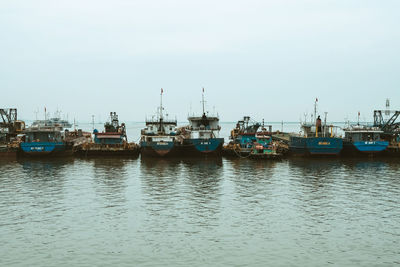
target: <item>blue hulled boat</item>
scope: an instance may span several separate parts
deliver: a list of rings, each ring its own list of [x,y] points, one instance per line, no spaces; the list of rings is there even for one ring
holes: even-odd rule
[[[327,156],[331,155],[336,156],[340,153],[343,147],[343,143],[342,139],[334,137],[298,136],[290,136],[290,140],[289,151],[292,155],[311,156]]]
[[[219,119],[218,115],[214,116],[210,116],[205,112],[204,89],[203,87],[202,99],[203,111],[201,116],[188,116],[189,125],[183,129],[184,134],[181,136],[184,136],[180,146],[181,154],[189,156],[193,156],[210,155],[219,156],[221,155],[222,147],[224,142],[224,138],[219,138],[219,132],[221,128],[219,125]]]
[[[63,132],[61,127],[47,126],[41,127],[32,127],[25,129],[23,139],[22,137],[23,142],[20,143],[20,152],[21,156],[65,156],[72,155],[72,151],[73,143],[65,141]]]
[[[344,143],[344,148],[342,152],[343,155],[368,155],[377,154],[385,151],[389,144],[389,142],[381,139],[381,135],[384,132],[377,127],[372,127],[356,125],[357,126],[351,126],[345,129],[344,130],[345,134]]]
[[[160,106],[157,113],[156,118],[146,119],[146,126],[141,132],[140,149],[142,156],[161,157],[170,157],[179,155],[178,149],[176,145],[176,132],[177,120],[168,120],[168,117],[164,118],[162,102],[163,89],[161,89],[160,102]]]
[[[268,132],[264,131],[262,132],[257,132],[255,136],[256,138],[255,142],[253,143],[252,150],[250,154],[250,158],[259,159],[278,159],[280,158],[284,155],[276,150],[278,150],[278,146],[277,145],[273,140],[271,135],[271,131]],[[266,130],[265,128],[262,130]]]
[[[301,125],[302,133],[298,135],[291,135],[289,145],[289,153],[293,155],[310,156],[337,156],[341,151],[343,147],[343,140],[339,138],[334,135],[334,131],[337,128],[332,125],[327,125],[325,115],[325,121],[323,125],[319,116],[318,117],[315,124],[309,123],[304,123]],[[314,118],[316,117],[316,113],[317,99],[314,106]]]
[[[226,146],[233,149],[226,149],[226,151],[233,151],[236,156],[247,156],[251,153],[253,145],[256,140],[256,134],[261,125],[260,123],[256,122],[251,122],[250,117],[248,116],[244,116],[243,119],[238,121],[235,128],[231,131],[230,139],[233,140]]]

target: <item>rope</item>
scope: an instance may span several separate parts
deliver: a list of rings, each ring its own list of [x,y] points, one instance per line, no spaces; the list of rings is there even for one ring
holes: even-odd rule
[[[251,156],[251,151],[248,156],[244,157],[246,156],[239,155],[241,154],[239,153],[234,149],[233,150],[238,157],[243,158],[247,158]]]

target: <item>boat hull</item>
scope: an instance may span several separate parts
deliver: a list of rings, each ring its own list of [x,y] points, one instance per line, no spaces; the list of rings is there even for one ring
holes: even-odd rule
[[[0,159],[16,159],[17,157],[17,153],[18,149],[14,148],[6,147],[0,147]]]
[[[140,145],[140,152],[142,156],[147,157],[174,157],[178,155],[178,150],[175,142],[141,142]]]
[[[365,155],[374,155],[383,154],[383,153],[387,148],[389,144],[389,142],[385,141],[360,141],[354,142],[348,141],[344,141],[342,155],[346,156],[351,155],[356,155],[360,156]]]
[[[249,157],[251,152],[251,148],[241,148],[227,147],[223,147],[222,150],[222,156],[229,157],[234,157],[245,158]]]
[[[196,138],[192,139],[186,139],[180,147],[180,154],[183,156],[221,156],[222,154],[222,149],[224,141],[224,138],[213,138],[205,139]]]
[[[289,151],[291,155],[308,156],[337,156],[341,151],[343,147],[343,143],[342,139],[338,138],[330,137],[301,137],[291,136],[290,139]]]
[[[36,157],[55,156],[71,156],[73,153],[72,149],[72,145],[64,143],[65,142],[24,142],[20,144],[20,151],[19,155],[22,156]]]
[[[354,142],[353,144],[357,150],[363,153],[378,153],[383,151],[388,147],[389,143],[390,142],[384,141],[366,141],[364,142]]]
[[[251,153],[249,156],[249,158],[254,159],[261,159],[265,160],[268,159],[275,160],[282,159],[282,154],[276,153]]]

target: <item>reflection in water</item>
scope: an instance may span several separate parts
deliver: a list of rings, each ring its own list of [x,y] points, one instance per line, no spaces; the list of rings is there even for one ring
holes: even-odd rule
[[[123,197],[126,186],[127,172],[126,165],[132,162],[129,160],[121,159],[119,160],[95,158],[96,159],[88,160],[88,162],[92,163],[94,176],[93,179],[95,188],[98,193],[109,200],[115,199],[115,197]]]
[[[174,204],[164,200],[167,200],[173,198],[177,196],[177,189],[176,184],[179,177],[178,175],[181,169],[180,161],[175,159],[162,159],[158,160],[142,158],[140,162],[142,169],[141,178],[143,182],[143,186],[144,192],[150,196],[150,201],[155,201],[158,203],[165,205]]]
[[[58,197],[63,195],[65,179],[69,167],[73,165],[74,161],[74,158],[59,159],[61,158],[47,159],[46,160],[33,158],[33,159],[25,158],[27,159],[19,159],[18,162],[22,168],[24,175],[22,179],[21,184],[25,186],[26,192],[31,195],[32,198],[36,200],[34,201],[38,206],[41,202],[44,205],[51,205],[46,197],[47,195],[55,195],[54,201],[59,201]],[[39,201],[43,198],[43,202]]]
[[[291,191],[294,196],[294,204],[296,212],[296,222],[304,229],[298,237],[298,241],[311,247],[311,243],[320,248],[326,248],[318,250],[334,260],[334,255],[327,252],[336,244],[351,237],[351,241],[346,244],[342,244],[343,251],[350,251],[355,248],[365,252],[370,248],[375,247],[384,230],[380,228],[371,228],[370,223],[379,221],[383,225],[387,224],[387,220],[381,220],[382,217],[396,218],[394,206],[386,201],[395,197],[395,192],[399,192],[399,185],[393,184],[394,176],[393,169],[398,170],[398,165],[394,167],[384,160],[364,159],[294,159],[290,160]],[[380,206],[384,202],[387,210],[382,210]],[[317,237],[317,239],[310,239],[309,235]]]
[[[74,163],[74,158],[64,158],[66,159],[59,158],[41,159],[31,158],[33,159],[28,158],[24,158],[17,161],[22,167],[24,171],[27,175],[33,179],[49,179],[54,178],[61,177],[65,176],[65,171],[67,171],[66,167]]]
[[[0,256],[3,265],[13,265],[16,259],[21,260],[25,259],[25,265],[32,265],[30,259],[40,252],[37,246],[39,242],[42,244],[49,244],[49,238],[48,233],[58,226],[63,224],[62,215],[65,209],[65,194],[67,189],[66,185],[68,178],[69,169],[73,166],[75,161],[66,159],[49,159],[45,160],[35,159],[22,159],[11,163],[0,165],[0,241],[2,245]],[[5,255],[13,255],[17,257],[14,260],[6,259]],[[51,250],[52,246],[46,249]]]
[[[240,198],[245,197],[243,198],[250,197],[256,195],[262,195],[266,196],[270,195],[269,188],[264,186],[272,181],[268,181],[274,176],[277,163],[279,164],[283,163],[271,160],[266,160],[236,159],[231,159],[225,161],[231,164],[233,169],[233,173],[231,175],[231,180],[235,182],[235,187]]]
[[[182,174],[184,176],[185,192],[188,194],[186,198],[188,205],[189,219],[192,223],[206,225],[215,225],[220,207],[221,186],[223,175],[222,160],[219,158],[215,159],[188,159],[183,161],[184,170]]]
[[[206,207],[205,202],[217,199],[222,175],[222,159],[166,159],[162,160],[146,159],[141,159],[142,172],[143,190],[150,197],[145,199],[147,204],[158,204],[163,206],[162,210],[151,210],[156,215],[167,209],[172,209],[180,208],[187,209],[186,204],[201,207]],[[192,206],[188,208],[193,211],[198,208]]]
[[[398,263],[398,248],[400,237],[400,161],[384,159],[287,159],[280,161],[258,161],[238,159],[183,159],[177,160],[141,159],[107,159],[98,158],[90,160],[28,160],[0,162],[0,241],[3,245],[0,253],[1,265],[79,266],[85,263],[92,265],[186,265],[250,266],[279,265],[323,266],[333,263],[338,266],[359,265],[373,265],[392,266]]]
[[[120,159],[116,160],[111,158],[94,158],[85,160],[93,166],[93,187],[97,196],[101,197],[101,200],[104,204],[104,215],[110,218],[114,217],[114,218],[126,213],[127,209],[125,205],[126,201],[126,196],[125,194],[127,185],[126,184],[128,177],[126,165],[134,162],[134,160],[126,159]]]

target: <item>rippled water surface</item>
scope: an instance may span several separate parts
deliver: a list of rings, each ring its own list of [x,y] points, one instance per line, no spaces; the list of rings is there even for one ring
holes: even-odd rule
[[[373,265],[388,266],[400,264],[400,160],[383,160],[377,159],[343,160],[337,159],[313,160],[291,159],[273,162],[242,160],[144,160],[138,159],[81,159],[0,161],[0,266],[94,266],[98,265],[173,266],[266,266],[291,266],[295,265],[312,266],[332,265],[341,266]]]

